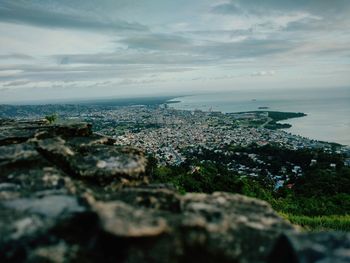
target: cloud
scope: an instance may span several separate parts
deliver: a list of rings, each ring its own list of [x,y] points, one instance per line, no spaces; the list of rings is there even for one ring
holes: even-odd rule
[[[211,10],[214,14],[215,13],[227,15],[235,14],[233,15],[242,14],[267,15],[273,12],[296,12],[301,11],[308,12],[315,15],[322,15],[322,16],[346,14],[350,9],[350,4],[348,0],[282,0],[266,0],[262,1],[258,0],[232,0],[225,3],[221,3],[213,6]]]
[[[6,92],[11,90],[12,89],[6,88],[0,88],[0,92]]]
[[[188,54],[168,53],[164,54],[164,52],[146,52],[138,51],[140,52],[131,51],[129,52],[125,50],[112,53],[103,53],[91,54],[73,55],[58,56],[57,59],[60,63],[79,64],[89,64],[124,65],[176,65],[178,64],[191,66],[192,65],[205,63],[211,61],[211,59],[207,57],[199,55],[193,54]]]
[[[269,71],[262,70],[264,71],[257,71],[251,74],[251,76],[255,77],[268,76],[272,76],[276,74],[277,73],[273,70],[267,70]]]
[[[252,37],[243,38],[238,41],[203,41],[199,43],[192,42],[188,39],[174,35],[170,37],[166,35],[160,35],[159,38],[155,35],[146,35],[144,36],[129,38],[120,41],[127,46],[127,48],[110,53],[82,54],[69,54],[55,57],[56,61],[61,65],[78,64],[125,65],[170,65],[197,66],[214,65],[222,61],[233,60],[238,60],[244,58],[252,58],[264,56],[280,54],[292,50],[298,46],[298,44],[287,40],[279,39],[256,39]]]
[[[23,86],[27,84],[31,83],[31,81],[25,80],[16,80],[18,81],[14,81],[6,83],[1,86],[6,87],[21,86]]]
[[[290,22],[284,29],[285,31],[298,33],[299,32],[307,31],[310,32],[327,32],[325,31],[331,32],[337,30],[343,30],[348,27],[348,22],[349,22],[346,18],[345,20],[331,19],[326,20],[321,18],[307,18],[306,16],[306,18],[295,21]]]
[[[250,58],[265,56],[270,55],[278,54],[289,51],[293,49],[297,46],[296,44],[286,40],[276,39],[259,39],[250,38],[237,42],[213,42],[203,46],[195,48],[196,52],[203,53],[213,56],[217,56],[221,59]]]
[[[233,2],[228,2],[226,3],[222,3],[214,6],[211,10],[214,13],[229,15],[232,14],[242,14],[242,10],[239,5]]]
[[[62,57],[60,57],[59,60],[59,64],[64,65],[69,64],[70,63],[69,58],[70,57],[64,56]]]
[[[67,83],[83,83],[87,82],[108,84],[118,82],[119,84],[122,79],[134,79],[136,83],[142,83],[137,80],[145,78],[147,79],[152,78],[152,75],[162,75],[167,76],[180,74],[194,70],[191,66],[163,64],[154,65],[144,64],[83,64],[79,63],[76,65],[57,65],[53,66],[43,65],[31,65],[27,64],[19,65],[4,65],[0,67],[0,86],[14,88],[23,88],[34,87],[39,84],[46,83],[45,86],[50,86],[49,82],[56,83],[60,83],[61,86],[67,86]],[[16,72],[12,68],[16,69],[17,75],[12,75]],[[6,71],[1,71],[2,68],[6,68]],[[7,73],[2,76],[1,72]]]
[[[26,24],[43,27],[63,28],[67,28],[89,30],[103,30],[118,31],[122,30],[139,31],[144,31],[149,29],[147,27],[138,23],[132,23],[117,19],[111,19],[105,16],[95,14],[90,12],[88,13],[81,10],[79,11],[79,6],[75,9],[61,9],[54,5],[48,7],[49,1],[46,4],[39,1],[32,1],[34,2],[19,0],[20,1],[4,0],[0,3],[0,21],[21,24]]]
[[[191,44],[190,40],[181,36],[176,35],[164,34],[146,34],[148,35],[134,36],[124,39],[118,42],[125,44],[132,49],[139,49],[160,50],[170,50],[181,51],[181,49],[187,49]]]
[[[0,60],[14,59],[21,60],[30,60],[34,59],[33,57],[25,54],[17,53],[11,53],[13,54],[0,55]]]
[[[19,69],[16,67],[12,68],[12,69],[8,67],[1,68],[0,66],[0,77],[3,78],[7,77],[14,76],[18,75],[23,72],[23,71]]]

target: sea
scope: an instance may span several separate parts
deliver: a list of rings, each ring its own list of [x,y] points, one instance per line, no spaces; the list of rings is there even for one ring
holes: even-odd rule
[[[289,119],[282,122],[292,124],[292,127],[285,130],[291,133],[305,137],[322,141],[339,143],[340,144],[350,146],[350,87],[342,87],[338,88],[311,88],[303,89],[299,88],[293,89],[272,89],[256,90],[215,92],[203,93],[194,95],[175,98],[169,101],[178,102],[169,104],[172,108],[187,110],[220,111],[225,113],[255,111],[259,110],[264,111],[301,112],[308,114],[305,117]]]

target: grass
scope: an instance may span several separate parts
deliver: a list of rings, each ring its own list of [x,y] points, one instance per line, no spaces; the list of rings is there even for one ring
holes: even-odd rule
[[[320,216],[316,216],[312,217],[308,216],[302,216],[283,213],[280,213],[282,217],[288,220],[293,224],[298,225],[305,229],[307,231],[324,231],[333,230],[346,232],[350,231],[350,215],[342,215]]]

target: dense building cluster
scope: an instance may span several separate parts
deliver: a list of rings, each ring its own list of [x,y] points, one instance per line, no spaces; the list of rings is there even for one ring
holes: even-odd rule
[[[263,127],[269,119],[266,112],[227,114],[216,112],[186,111],[163,108],[138,107],[130,109],[126,108],[115,111],[114,116],[119,122],[128,123],[133,123],[129,129],[125,130],[122,134],[118,133],[114,126],[107,126],[99,131],[112,137],[117,140],[117,144],[135,146],[143,149],[147,152],[153,153],[162,163],[173,164],[178,164],[184,161],[185,157],[181,154],[184,149],[201,147],[214,150],[222,148],[227,145],[247,146],[253,143],[262,146],[268,144],[273,144],[290,149],[315,148],[323,148],[328,151],[332,148],[329,144],[317,141],[291,134],[283,130],[270,130]],[[136,126],[144,128],[133,129]]]
[[[288,184],[289,178],[302,176],[304,172],[300,166],[291,162],[285,162],[278,171],[271,170],[271,162],[256,154],[243,152],[234,152],[227,150],[228,146],[245,148],[255,144],[259,146],[271,145],[278,147],[292,150],[309,149],[321,149],[326,152],[347,152],[348,148],[314,140],[291,134],[284,130],[272,130],[265,127],[271,120],[267,112],[261,112],[226,114],[219,112],[187,111],[170,109],[166,107],[127,107],[110,112],[102,118],[108,122],[100,126],[99,132],[113,137],[118,145],[128,145],[142,149],[146,152],[152,154],[158,161],[160,165],[179,165],[185,161],[186,157],[201,154],[205,150],[228,156],[231,161],[221,163],[229,170],[235,172],[239,175],[253,177],[262,176],[273,183],[275,189],[285,186],[294,187]]]

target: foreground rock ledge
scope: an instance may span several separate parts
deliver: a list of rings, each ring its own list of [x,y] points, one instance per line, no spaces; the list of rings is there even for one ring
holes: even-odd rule
[[[162,185],[149,185],[145,174],[146,160],[142,152],[134,149],[116,147],[113,140],[91,133],[91,126],[85,123],[78,123],[50,125],[44,121],[22,121],[0,120],[0,262],[348,262],[350,254],[350,235],[333,233],[313,234],[298,234],[295,228],[281,218],[264,202],[238,195],[224,193],[179,195],[169,187]]]

